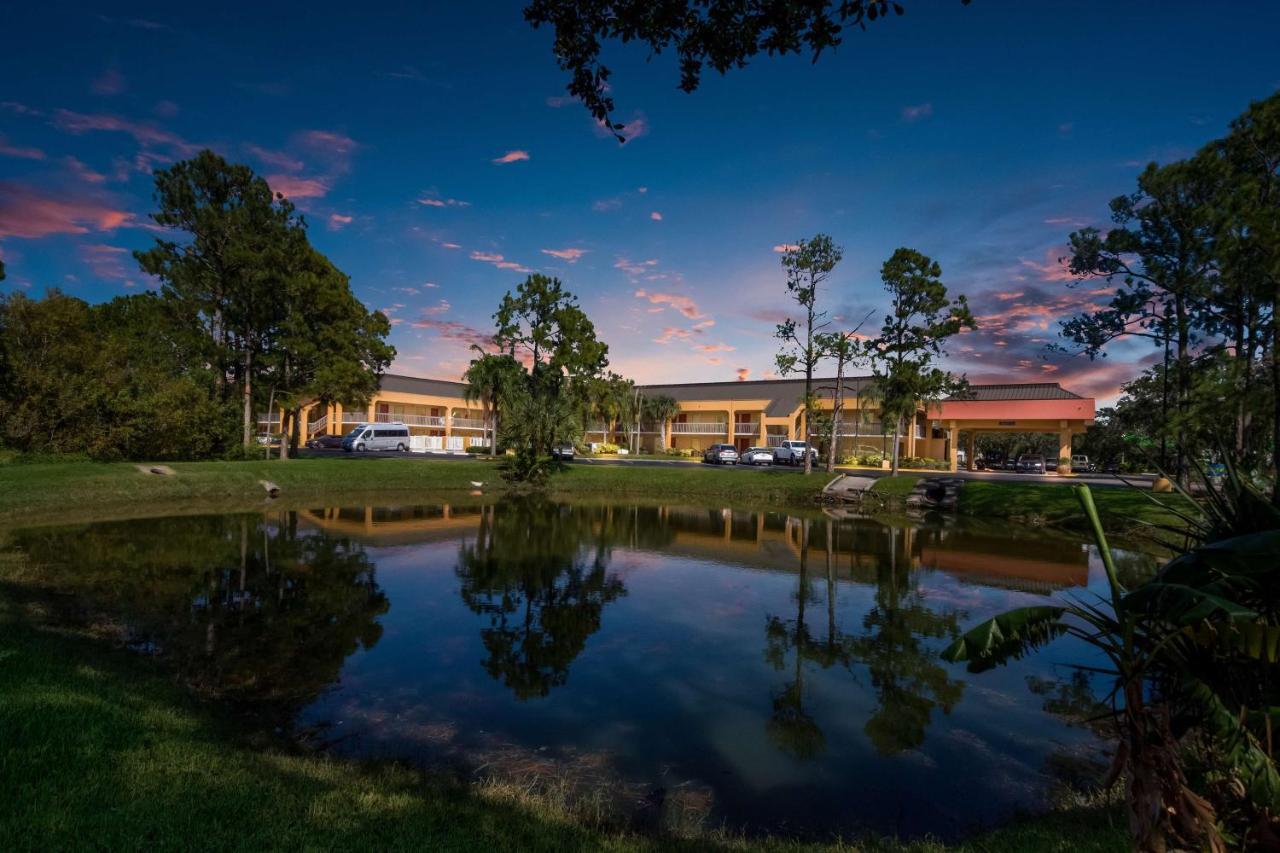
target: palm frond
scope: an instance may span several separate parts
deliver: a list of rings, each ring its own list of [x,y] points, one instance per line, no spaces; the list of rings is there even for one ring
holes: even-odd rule
[[[968,671],[978,673],[1019,658],[1067,632],[1069,626],[1061,620],[1067,609],[1053,606],[1035,606],[1012,610],[979,624],[953,642],[942,654],[942,658],[950,662],[968,662]]]

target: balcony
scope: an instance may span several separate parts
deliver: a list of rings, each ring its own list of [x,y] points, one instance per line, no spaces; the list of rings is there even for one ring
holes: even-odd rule
[[[673,435],[687,434],[714,435],[727,435],[727,422],[672,422],[671,431]]]
[[[735,434],[759,434],[762,423],[758,420],[739,420],[733,422]]]
[[[487,428],[486,422],[480,418],[453,417],[451,421],[452,427],[456,429],[483,430]]]

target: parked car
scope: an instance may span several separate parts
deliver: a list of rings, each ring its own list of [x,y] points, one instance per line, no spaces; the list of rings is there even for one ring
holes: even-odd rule
[[[760,465],[765,465],[772,464],[773,460],[773,453],[772,449],[765,447],[752,447],[742,451],[739,457],[739,462],[747,464]]]
[[[566,461],[573,461],[575,457],[575,448],[573,444],[565,443],[554,444],[551,450],[552,459]]]
[[[1016,471],[1020,473],[1037,473],[1042,474],[1046,472],[1045,459],[1043,455],[1039,454],[1024,454],[1018,457],[1016,465]]]
[[[704,451],[703,456],[703,462],[714,464],[736,464],[739,458],[736,450],[732,445],[726,444],[713,444]]]
[[[1094,466],[1091,464],[1088,456],[1083,454],[1073,454],[1071,458],[1071,463],[1072,471],[1078,473],[1086,473],[1094,471]]]
[[[806,451],[810,454],[812,462],[816,464],[818,457],[816,449],[808,447],[807,443],[803,441],[784,440],[773,449],[773,463],[779,464],[802,465]]]
[[[402,423],[378,423],[376,424],[359,424],[344,437],[341,447],[348,452],[381,451],[408,451],[410,443],[410,434],[407,426]]]
[[[334,450],[341,449],[344,440],[344,436],[334,435],[322,435],[307,441],[306,446],[311,449],[320,450]]]
[[[1044,461],[1045,471],[1055,472],[1057,471],[1058,465],[1057,457],[1049,456],[1045,456]]]

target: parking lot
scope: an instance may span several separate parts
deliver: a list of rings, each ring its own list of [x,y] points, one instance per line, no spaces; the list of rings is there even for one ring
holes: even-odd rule
[[[1126,475],[1123,480],[1111,474],[1081,474],[1066,479],[1055,474],[1031,474],[1006,471],[903,471],[899,473],[938,477],[953,477],[976,480],[1057,483],[1084,483],[1095,486],[1123,486],[1127,483],[1143,486],[1150,485],[1153,475]],[[695,459],[620,456],[616,457],[579,457],[569,464],[614,466],[708,468],[740,472],[744,476],[775,476],[799,473],[803,468],[786,465],[713,465],[702,463]],[[372,451],[352,454],[341,450],[307,450],[299,452],[301,456],[329,458],[342,457],[353,459],[392,458],[419,461],[454,461],[472,459],[470,454],[441,452],[405,453],[390,451]],[[888,470],[860,468],[856,469],[839,469],[845,472],[875,479],[891,475]],[[825,463],[819,463],[813,470],[821,472]]]

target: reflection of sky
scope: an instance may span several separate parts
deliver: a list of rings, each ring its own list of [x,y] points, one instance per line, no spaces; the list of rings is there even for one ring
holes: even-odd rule
[[[803,706],[825,737],[825,749],[809,762],[782,753],[765,734],[773,696],[793,678],[794,650],[776,672],[764,657],[766,616],[795,619],[798,574],[794,553],[770,570],[733,565],[729,554],[713,562],[668,552],[615,549],[608,570],[625,580],[626,594],[604,607],[600,627],[571,665],[567,683],[525,703],[481,668],[486,652],[479,635],[488,620],[471,612],[459,598],[457,541],[371,550],[379,582],[391,601],[380,643],[347,659],[340,684],[304,713],[303,723],[328,721],[344,739],[336,748],[347,754],[432,758],[446,741],[451,748],[521,747],[537,755],[604,753],[621,776],[650,785],[691,781],[714,790],[715,819],[767,829],[797,826],[952,834],[1039,804],[1049,782],[1044,761],[1056,749],[1085,745],[1090,737],[1047,714],[1027,687],[1027,676],[1067,676],[1055,663],[1082,659],[1074,641],[1060,639],[1038,655],[977,677],[933,658],[946,641],[926,640],[925,647],[948,679],[964,681],[962,697],[949,716],[934,707],[920,749],[880,754],[863,729],[881,701],[865,665],[804,666]],[[924,568],[911,573],[899,596],[937,613],[959,612],[961,628],[1013,606],[1046,603],[1043,594],[982,586],[970,578]],[[834,617],[839,633],[865,635],[864,619],[877,602],[875,585],[838,579]],[[811,597],[805,613],[810,635],[820,644],[828,632],[825,565],[820,556],[809,563]],[[1100,576],[1095,555],[1091,555],[1091,588]]]

